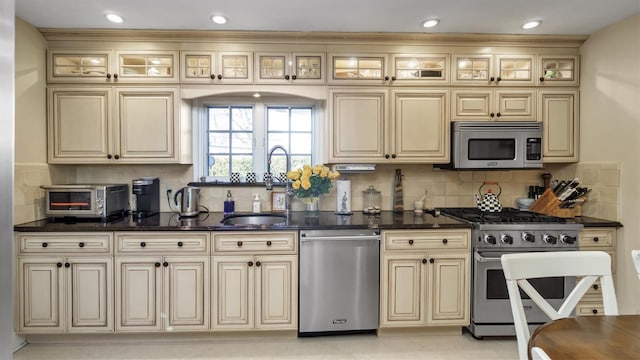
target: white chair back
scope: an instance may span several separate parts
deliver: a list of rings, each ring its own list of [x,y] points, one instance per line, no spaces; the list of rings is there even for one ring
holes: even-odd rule
[[[631,254],[632,256],[633,262],[637,272],[639,278],[640,280],[640,250],[632,250]]]
[[[559,251],[557,252],[539,252],[506,254],[501,256],[501,261],[506,280],[516,332],[519,355],[521,359],[527,359],[527,346],[530,335],[519,289],[520,287],[542,311],[552,320],[569,317],[577,304],[594,282],[600,279],[601,284],[605,315],[618,315],[618,310],[614,287],[611,275],[611,258],[607,253],[600,251]],[[557,311],[534,288],[526,279],[553,277],[559,276],[582,277]]]

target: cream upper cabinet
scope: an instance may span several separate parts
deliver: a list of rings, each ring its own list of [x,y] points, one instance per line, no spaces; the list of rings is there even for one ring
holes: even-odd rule
[[[539,62],[538,85],[549,86],[579,86],[579,57],[575,55],[557,56],[559,55],[538,55]]]
[[[538,90],[539,115],[539,119],[543,124],[543,161],[546,163],[557,162],[579,162],[579,92],[574,90],[545,90]]]
[[[178,163],[182,161],[180,151],[181,141],[188,141],[180,135],[181,125],[178,110],[178,87],[149,88],[127,87],[105,88],[59,88],[48,88],[48,162],[57,164],[139,163]]]
[[[358,54],[336,53],[329,53],[329,60],[328,69],[329,76],[327,80],[329,84],[340,85],[338,84],[353,85],[384,85],[390,83],[391,77],[388,72],[387,64],[388,55],[384,54]]]
[[[498,55],[483,54],[452,54],[452,73],[451,80],[453,85],[487,85],[518,86],[532,86],[536,83],[535,74],[535,62],[536,56],[532,54]]]
[[[49,50],[47,53],[47,83],[114,83],[114,53],[110,50],[100,51],[63,50]]]
[[[391,158],[397,162],[408,162],[433,163],[449,161],[449,144],[450,138],[449,133],[450,125],[448,107],[449,109],[449,90],[391,90],[391,140],[388,152],[391,153]]]
[[[449,54],[392,54],[390,62],[392,76],[391,81],[391,85],[446,85],[450,83],[449,76],[449,68],[450,58]]]
[[[255,82],[263,84],[321,84],[325,83],[325,53],[267,52],[256,52],[255,57],[255,63],[256,75]]]
[[[448,90],[418,90],[330,89],[330,107],[331,115],[328,132],[328,138],[330,153],[329,162],[372,162],[383,163],[388,162],[405,163],[448,162],[448,135],[449,131],[448,102]],[[391,109],[387,110],[390,96],[392,101]]]
[[[451,91],[452,101],[452,120],[476,121],[536,121],[536,91],[527,89],[455,89]]]
[[[381,260],[381,308],[380,327],[462,326],[468,324],[470,317],[470,234],[469,230],[452,229],[448,230],[390,230],[382,232],[384,244]]]
[[[233,84],[249,84],[253,83],[253,53],[245,51],[181,51],[181,69],[180,82],[185,83]]]
[[[98,51],[66,50],[50,50],[47,54],[48,65],[47,78],[48,83],[178,83],[178,51],[114,51],[110,50]]]
[[[113,333],[114,306],[113,301],[113,259],[110,253],[112,238],[110,234],[85,233],[22,233],[17,236],[18,259],[17,264],[17,289],[16,298],[18,323],[17,332],[26,334],[45,333]],[[90,244],[105,243],[107,248],[95,248]],[[39,247],[31,246],[39,243]]]

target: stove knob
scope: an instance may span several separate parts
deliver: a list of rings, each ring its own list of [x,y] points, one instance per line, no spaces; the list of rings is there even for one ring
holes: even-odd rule
[[[486,243],[495,245],[496,244],[496,240],[495,236],[491,235],[486,235],[484,240],[485,242]]]
[[[526,233],[522,233],[522,237],[524,241],[529,242],[535,242],[535,235],[531,234],[532,233],[528,233],[524,232]]]
[[[513,238],[512,236],[507,234],[503,234],[501,237],[501,241],[506,244],[513,244]]]
[[[562,243],[567,244],[574,244],[576,240],[576,236],[572,236],[561,234],[560,237]]]
[[[551,235],[545,234],[543,237],[544,242],[548,244],[557,244],[557,237]]]

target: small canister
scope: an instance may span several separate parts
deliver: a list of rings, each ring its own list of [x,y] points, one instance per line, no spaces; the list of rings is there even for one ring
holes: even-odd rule
[[[373,185],[369,185],[368,189],[362,192],[363,194],[363,212],[369,214],[377,214],[381,212],[381,192],[375,189]]]

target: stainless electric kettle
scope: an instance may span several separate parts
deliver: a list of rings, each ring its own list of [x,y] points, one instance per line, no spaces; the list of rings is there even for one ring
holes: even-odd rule
[[[197,187],[193,187],[190,186],[179,189],[174,196],[174,201],[176,206],[180,206],[180,217],[193,217],[199,215],[199,193],[200,189]],[[181,200],[179,205],[178,201],[178,196],[181,195]]]

